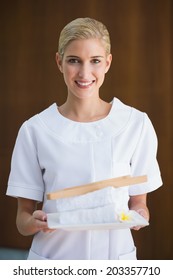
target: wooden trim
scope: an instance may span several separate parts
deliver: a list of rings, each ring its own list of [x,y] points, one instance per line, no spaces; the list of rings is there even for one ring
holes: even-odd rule
[[[110,186],[112,186],[116,188],[125,186],[143,183],[147,181],[147,176],[145,175],[141,176],[137,176],[137,177],[126,176],[118,177],[110,179],[100,181],[78,186],[76,186],[68,188],[47,194],[47,198],[48,200],[52,200],[62,198],[81,195],[91,192]]]

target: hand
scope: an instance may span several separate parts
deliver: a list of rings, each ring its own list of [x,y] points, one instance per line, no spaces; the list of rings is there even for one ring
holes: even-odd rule
[[[56,229],[49,229],[48,226],[47,221],[47,217],[46,213],[41,210],[35,210],[37,206],[37,202],[34,200],[23,198],[18,198],[18,205],[16,223],[18,230],[22,235],[26,236],[33,235],[40,231],[47,232],[51,232],[55,230]]]
[[[148,221],[149,221],[149,212],[147,208],[145,209],[141,208],[136,210],[134,210],[138,213]],[[146,226],[138,226],[131,228],[134,230],[138,230]]]
[[[148,222],[149,220],[149,212],[146,201],[147,199],[147,194],[141,194],[143,195],[130,196],[129,205],[130,210],[134,210],[135,211],[145,218]],[[134,227],[131,229],[138,230],[143,227],[145,226],[135,226],[137,227]]]
[[[32,216],[34,219],[35,227],[39,230],[37,231],[42,231],[47,233],[50,232],[52,232],[56,229],[52,229],[48,228],[47,220],[47,216],[46,213],[41,210],[37,210],[33,212]]]

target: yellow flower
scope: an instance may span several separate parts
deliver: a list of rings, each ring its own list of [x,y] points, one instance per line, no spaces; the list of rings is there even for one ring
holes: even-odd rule
[[[127,214],[123,211],[119,216],[120,221],[130,221],[131,219],[131,215],[129,214]]]

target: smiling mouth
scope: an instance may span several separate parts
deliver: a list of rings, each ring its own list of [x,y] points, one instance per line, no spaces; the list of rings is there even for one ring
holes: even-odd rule
[[[78,87],[83,88],[89,88],[95,81],[93,81],[95,80],[86,82],[80,81],[75,81],[75,83],[76,83]]]

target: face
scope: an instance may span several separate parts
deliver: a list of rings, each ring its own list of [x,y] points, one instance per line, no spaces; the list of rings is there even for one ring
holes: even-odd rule
[[[103,43],[98,39],[85,39],[81,40],[74,40],[66,47],[64,55],[62,61],[58,54],[56,54],[56,60],[60,70],[63,73],[64,79],[68,89],[68,94],[75,96],[82,99],[90,97],[99,94],[99,89],[103,83],[105,76],[105,74],[109,69],[111,62],[112,57],[111,54],[107,55]]]

